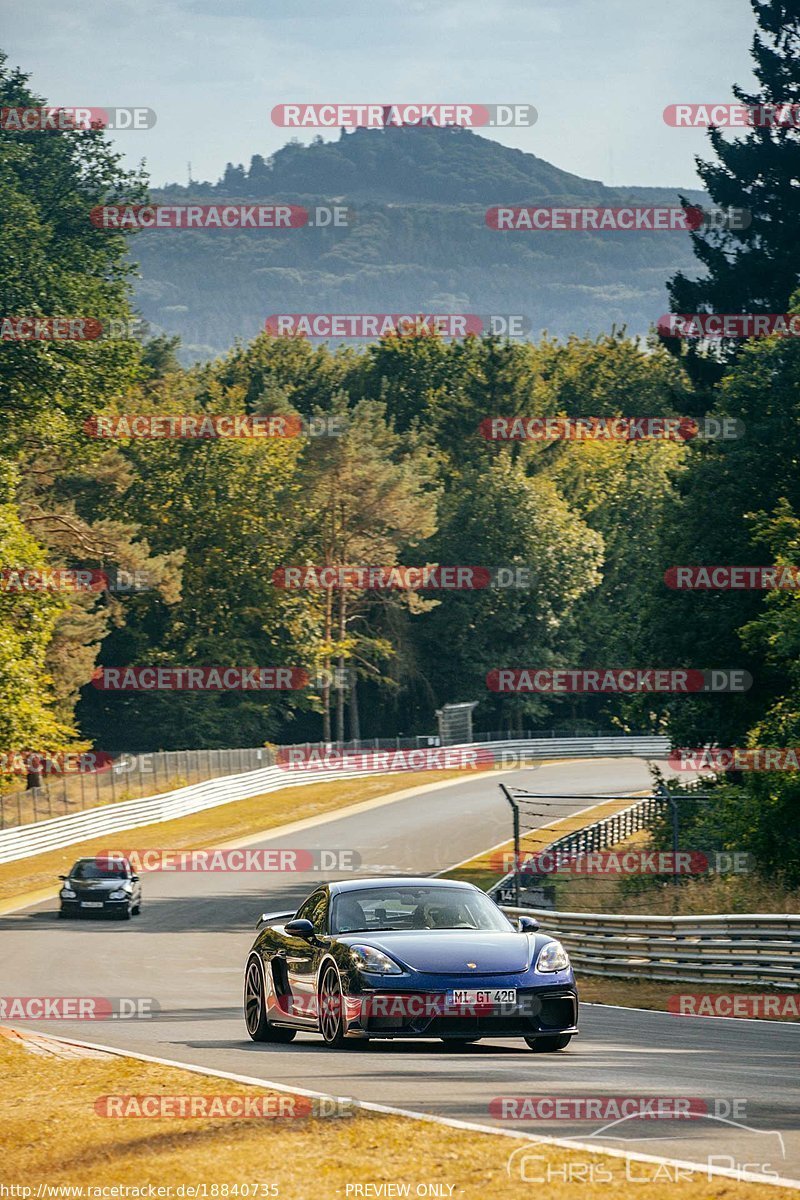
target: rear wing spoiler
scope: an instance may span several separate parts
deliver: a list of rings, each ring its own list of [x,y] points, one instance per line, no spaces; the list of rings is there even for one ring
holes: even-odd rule
[[[278,923],[281,921],[291,919],[294,915],[294,910],[286,912],[262,913],[256,924],[256,930],[265,926]]]

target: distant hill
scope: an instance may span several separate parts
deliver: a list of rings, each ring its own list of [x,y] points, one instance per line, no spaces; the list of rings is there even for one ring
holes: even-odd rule
[[[266,315],[284,312],[436,312],[521,313],[530,318],[534,334],[594,334],[625,323],[631,332],[644,333],[666,308],[665,280],[679,267],[691,272],[696,266],[686,233],[496,232],[485,225],[485,210],[497,204],[678,204],[678,192],[699,203],[702,192],[676,188],[611,187],[566,172],[541,159],[459,128],[404,127],[343,133],[336,142],[290,143],[267,160],[254,154],[248,169],[229,164],[220,181],[167,186],[153,193],[156,200],[178,202],[275,200],[307,205],[335,202],[355,209],[356,221],[346,228],[287,231],[158,231],[137,234],[132,249],[144,275],[137,288],[139,310],[158,329],[181,335],[187,362],[225,351],[237,337],[249,339],[262,329]]]

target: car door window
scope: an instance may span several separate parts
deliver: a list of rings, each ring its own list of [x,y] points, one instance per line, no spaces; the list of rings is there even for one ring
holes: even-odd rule
[[[326,932],[328,899],[326,891],[322,890],[314,893],[301,905],[296,914],[296,918],[310,920],[316,933],[321,934]]]

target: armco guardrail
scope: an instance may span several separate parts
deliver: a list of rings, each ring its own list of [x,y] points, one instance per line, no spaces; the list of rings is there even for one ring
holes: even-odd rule
[[[398,768],[392,764],[392,750],[361,754],[359,765],[345,770],[339,762],[336,770],[310,765],[292,769],[276,766],[211,780],[148,798],[124,801],[0,831],[0,863],[26,858],[45,851],[69,846],[78,842],[176,818],[230,802],[274,791],[286,787],[390,772]],[[664,738],[646,736],[567,739],[536,739],[474,744],[459,749],[475,751],[476,765],[512,766],[524,760],[542,757],[590,757],[619,756],[661,757],[668,752],[669,742]],[[436,748],[404,752],[405,770],[424,769]]]
[[[619,757],[634,756],[655,758],[666,757],[670,750],[670,741],[667,737],[645,735],[639,736],[622,736],[563,738],[559,739],[539,738],[473,743],[475,749],[492,750],[495,767],[512,766],[518,761],[525,758],[594,757]]]
[[[685,916],[643,916],[551,911],[503,906],[503,911],[510,915],[528,915],[537,918],[545,930],[564,943],[577,974],[602,977],[725,984],[751,984],[767,987],[800,988],[800,915],[761,914]]]

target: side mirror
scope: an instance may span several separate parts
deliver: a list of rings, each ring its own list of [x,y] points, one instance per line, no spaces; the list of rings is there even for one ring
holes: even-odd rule
[[[309,940],[313,939],[315,935],[314,927],[310,920],[301,918],[289,921],[284,927],[285,931],[287,935],[301,938]]]
[[[518,931],[522,933],[534,932],[538,931],[540,927],[539,923],[535,918],[527,916],[521,916],[517,918]]]
[[[65,881],[69,879],[69,875],[59,874],[58,877],[60,880]]]
[[[141,877],[137,874],[132,874],[130,878],[132,882],[138,882],[140,878]]]

